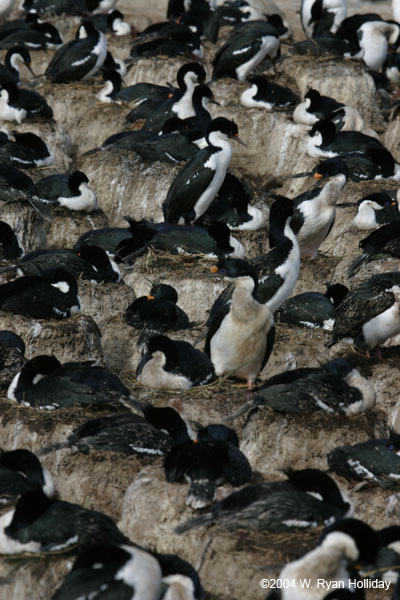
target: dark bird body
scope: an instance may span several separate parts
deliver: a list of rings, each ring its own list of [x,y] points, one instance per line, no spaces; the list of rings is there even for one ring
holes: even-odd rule
[[[13,132],[14,140],[9,139],[4,142],[0,141],[0,162],[9,164],[15,167],[28,168],[51,166],[54,162],[54,157],[53,153],[47,144],[38,136],[30,132],[22,133]]]
[[[164,468],[167,481],[171,483],[190,481],[190,487],[187,497],[186,504],[196,509],[202,508],[213,502],[217,486],[226,483],[236,487],[249,482],[252,476],[252,472],[249,462],[243,453],[239,450],[237,440],[233,443],[228,439],[214,437],[213,430],[211,429],[202,436],[200,431],[198,438],[195,442],[191,440],[174,446],[168,453],[164,460]],[[227,427],[217,425],[213,428],[218,428],[229,431]]]
[[[14,83],[6,83],[1,85],[0,92],[0,118],[9,121],[15,121],[19,123],[26,118],[31,119],[38,118],[51,119],[53,116],[53,111],[43,96],[36,92],[28,89],[18,88]]]
[[[284,372],[269,378],[256,394],[254,399],[237,410],[228,420],[231,420],[254,408],[266,406],[278,412],[293,414],[300,414],[324,411],[330,414],[343,414],[348,415],[360,413],[372,408],[375,404],[375,391],[373,385],[366,380],[348,361],[341,359],[335,359],[320,368],[302,368]]]
[[[352,445],[346,445],[337,447],[328,454],[328,462],[329,468],[339,475],[351,481],[366,481],[380,486],[386,488],[394,488],[398,487],[400,478],[400,458],[399,454],[400,448],[399,438],[398,434],[392,433],[390,437],[386,439],[376,439]]]
[[[105,61],[107,50],[107,43],[103,33],[99,31],[89,21],[84,21],[78,29],[76,38],[62,46],[56,53],[48,65],[45,72],[46,77],[53,83],[66,83],[76,81],[84,81],[91,77],[102,65]]]
[[[175,443],[185,441],[189,439],[187,427],[179,413],[170,407],[156,408],[149,405],[144,408],[144,417],[130,412],[117,414],[90,419],[74,430],[67,441],[54,444],[42,449],[39,454],[43,455],[62,448],[78,449],[82,453],[87,454],[92,450],[118,452],[128,455],[142,454],[147,455],[165,455]]]
[[[60,268],[64,269],[77,279],[83,278],[96,282],[116,282],[120,280],[119,268],[111,262],[106,252],[101,248],[94,246],[83,247],[80,251],[65,249],[54,249],[36,250],[25,255],[13,268],[18,269],[19,274],[32,277],[39,276],[46,270]]]
[[[332,339],[330,345],[334,344],[341,339],[347,341],[368,352],[378,347],[391,337],[400,332],[399,306],[400,274],[396,272],[385,272],[376,274],[364,281],[354,290],[345,297],[336,310],[336,316]]]
[[[358,243],[362,250],[362,254],[352,262],[348,270],[348,276],[352,276],[357,273],[363,264],[366,264],[376,259],[387,256],[391,256],[396,258],[400,258],[400,222],[388,224],[374,231]]]
[[[157,560],[149,553],[135,546],[126,544],[122,545],[113,544],[106,540],[100,545],[92,546],[78,556],[72,568],[64,578],[62,584],[52,597],[52,600],[78,600],[84,598],[91,598],[104,596],[105,589],[108,597],[117,600],[129,600],[135,597],[158,598],[162,588],[161,577],[161,569]]]
[[[185,312],[177,305],[178,295],[174,287],[166,284],[158,283],[153,285],[148,295],[140,297],[128,306],[125,313],[125,320],[130,326],[141,330],[138,342],[139,349],[146,348],[150,338],[156,335],[161,335],[169,331],[176,331],[190,327],[189,319]]]
[[[48,471],[42,466],[39,460],[33,453],[26,449],[19,449],[11,451],[0,451],[0,501],[2,506],[13,503],[14,504],[20,496],[26,493],[37,490],[42,490],[48,497],[52,497],[55,491],[52,477]]]
[[[87,212],[98,210],[96,195],[87,185],[89,181],[88,177],[80,171],[76,171],[71,174],[55,174],[47,176],[39,180],[36,184],[36,189],[41,202],[56,206],[60,205],[72,210],[77,210]]]
[[[21,277],[15,280],[0,286],[0,309],[35,318],[51,318],[60,319],[70,317],[81,309],[77,294],[78,290],[76,279],[68,272],[62,269],[51,269],[46,271],[40,276]]]
[[[168,223],[161,223],[155,224],[145,220],[137,222],[130,222],[131,237],[127,237],[121,241],[117,249],[119,258],[125,261],[130,261],[150,247],[173,254],[203,254],[215,257],[222,255],[244,256],[244,248],[237,240],[230,235],[229,228],[223,223],[213,223],[207,229],[197,226],[175,225]]]
[[[10,399],[35,408],[51,410],[58,408],[69,408],[75,406],[88,406],[130,404],[130,392],[118,377],[103,367],[93,366],[89,363],[70,362],[63,365],[54,357],[45,356],[41,355],[31,359],[15,377],[8,390],[7,396]]]
[[[278,532],[292,531],[299,529],[311,528],[330,523],[345,516],[350,509],[350,505],[344,501],[341,493],[336,484],[328,475],[313,469],[306,469],[302,471],[292,471],[288,473],[288,480],[267,482],[247,486],[231,494],[211,507],[211,511],[184,523],[176,528],[176,533],[183,533],[197,527],[215,523],[226,529],[232,530],[239,529]],[[316,499],[310,492],[318,493],[323,499]]]
[[[3,514],[0,520],[1,541],[0,550],[2,554],[15,554],[25,552],[35,552],[68,551],[72,548],[78,552],[96,543],[129,543],[128,539],[117,527],[112,519],[102,513],[85,509],[78,505],[63,501],[49,499],[39,490],[22,495],[17,502],[15,509]]]

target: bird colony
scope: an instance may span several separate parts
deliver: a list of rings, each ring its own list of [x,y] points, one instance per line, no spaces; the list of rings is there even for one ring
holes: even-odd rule
[[[125,0],[1,0],[0,5],[0,367],[1,410],[0,463],[0,596],[12,600],[129,600],[323,600],[400,599],[400,411],[399,390],[400,278],[400,3],[335,0],[294,0],[276,4],[269,0],[170,0],[130,3]]]

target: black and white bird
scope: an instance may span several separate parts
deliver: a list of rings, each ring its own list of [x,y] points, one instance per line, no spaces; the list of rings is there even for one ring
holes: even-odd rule
[[[126,455],[144,455],[163,456],[177,443],[182,443],[190,439],[187,425],[176,410],[171,407],[154,407],[150,405],[144,405],[142,409],[144,416],[129,412],[119,413],[95,418],[87,421],[74,430],[67,440],[46,446],[39,451],[39,457],[64,448],[70,448],[88,454],[91,450],[122,453]]]
[[[349,291],[347,287],[341,284],[327,285],[327,290],[325,294],[318,292],[304,292],[291,297],[284,301],[275,314],[275,319],[279,322],[285,323],[299,327],[316,328],[320,328],[331,331],[333,327],[335,318],[335,308]]]
[[[235,432],[224,425],[216,424],[204,428],[199,431],[196,439],[177,444],[166,454],[164,461],[164,470],[167,481],[171,483],[183,483],[189,481],[190,486],[185,503],[195,509],[203,508],[213,502],[217,486],[224,484],[229,484],[235,487],[241,486],[252,480],[252,469],[246,457],[239,449],[239,441]]]
[[[51,119],[53,116],[53,111],[44,97],[37,92],[31,90],[20,88],[12,82],[1,84],[0,91],[0,120],[15,121],[18,123],[27,118],[38,118]]]
[[[113,9],[106,13],[102,12],[87,16],[85,20],[91,22],[95,28],[104,33],[111,33],[116,36],[123,36],[131,34],[131,26],[124,20],[124,16],[118,9]]]
[[[10,282],[0,286],[0,310],[6,311],[39,319],[53,318],[58,319],[68,318],[80,311],[80,305],[77,282],[74,276],[64,269],[48,269],[39,276],[20,277]]]
[[[115,262],[111,260],[104,249],[96,246],[85,246],[78,251],[65,248],[36,250],[27,254],[12,266],[1,269],[1,273],[6,270],[17,270],[18,275],[31,276],[39,276],[45,271],[51,269],[63,269],[72,274],[75,279],[85,279],[94,282],[111,282],[115,283],[121,280],[120,270]]]
[[[4,34],[0,36],[0,48],[12,48],[16,46],[24,46],[32,51],[39,50],[58,49],[63,43],[63,39],[57,28],[52,23],[33,23],[28,27],[18,28],[15,30],[11,30],[4,32]]]
[[[400,208],[399,204],[400,198],[394,190],[383,191],[369,194],[358,201],[357,215],[353,218],[353,223],[358,230],[366,230],[375,229],[386,224],[400,222]]]
[[[328,454],[328,464],[330,469],[339,475],[351,481],[365,481],[369,483],[378,485],[385,488],[397,488],[400,477],[400,435],[390,430],[390,434],[387,438],[375,439],[352,445],[338,446]]]
[[[49,471],[42,466],[37,456],[27,449],[18,449],[10,451],[0,450],[0,503],[3,507],[8,504],[14,504],[21,495],[36,490],[41,490],[49,498],[53,497],[55,493],[55,488],[53,479]]]
[[[207,129],[206,138],[208,146],[197,153],[186,164],[176,176],[169,189],[163,205],[164,220],[170,223],[178,223],[191,224],[201,217],[210,205],[222,185],[232,154],[232,149],[229,139],[239,141],[237,124],[223,117],[219,117],[211,121]]]
[[[47,176],[39,180],[36,184],[36,189],[40,202],[50,205],[57,206],[61,206],[74,211],[83,211],[89,213],[98,210],[98,207],[96,195],[88,185],[89,181],[88,177],[82,171],[75,171],[71,174],[55,174]]]
[[[156,336],[149,339],[146,353],[142,358],[137,366],[136,377],[139,383],[151,389],[186,390],[193,386],[200,386],[211,382],[215,377],[215,370],[213,364],[207,355],[194,347],[188,342],[177,340],[173,340],[165,336]]]
[[[31,74],[34,75],[31,65],[31,57],[28,49],[23,46],[15,46],[8,50],[4,59],[4,64],[0,64],[0,85],[7,83],[13,83],[16,85],[20,85],[21,81],[20,76],[20,63],[24,64]]]
[[[52,600],[78,600],[84,598],[94,598],[99,595],[104,595],[105,589],[108,597],[133,598],[154,599],[159,598],[162,590],[162,572],[159,562],[151,554],[136,546],[125,544],[113,544],[105,540],[103,544],[94,546],[79,554],[71,569],[64,578],[62,584],[52,596]]]
[[[362,248],[362,254],[353,261],[349,267],[347,273],[349,277],[354,276],[362,266],[376,259],[391,256],[396,258],[400,258],[400,222],[396,222],[385,225],[369,234],[366,238],[362,239],[359,243],[359,247]]]
[[[279,577],[283,580],[292,582],[292,586],[286,589],[270,591],[267,597],[268,600],[321,600],[328,598],[327,591],[335,586],[341,592],[347,590],[351,592],[346,598],[354,598],[354,600],[365,600],[363,582],[355,569],[355,565],[371,564],[378,553],[379,547],[379,538],[377,532],[365,523],[356,519],[348,518],[335,522],[324,530],[318,544],[314,549],[295,561],[286,565],[280,572]],[[337,597],[333,591],[329,598],[342,598],[341,594]],[[310,589],[304,589],[304,581],[309,582]],[[325,583],[319,587],[317,581]]]
[[[376,274],[363,281],[356,289],[348,293],[337,308],[334,328],[329,346],[333,345],[340,340],[353,344],[366,352],[376,349],[378,357],[380,356],[379,346],[387,340],[400,332],[399,306],[400,298],[400,272],[385,272]]]
[[[321,471],[314,469],[306,469],[298,471],[292,470],[287,471],[288,479],[248,485],[238,491],[234,492],[212,506],[211,510],[180,525],[175,529],[176,533],[181,534],[194,528],[215,523],[226,529],[233,530],[238,529],[279,532],[303,530],[329,524],[348,515],[352,511],[351,506],[346,500],[333,479]]]
[[[178,89],[164,86],[155,86],[155,84],[141,83],[132,86],[132,94],[136,95],[138,101],[137,106],[128,114],[126,118],[128,122],[133,122],[144,119],[146,128],[155,131],[160,131],[168,118],[176,116],[182,119],[195,116],[195,111],[193,105],[193,95],[196,84],[204,84],[206,77],[206,73],[204,68],[200,63],[186,63],[178,70],[177,77]]]
[[[76,504],[54,499],[50,499],[40,490],[26,493],[19,498],[14,509],[3,514],[0,518],[0,553],[9,555],[27,552],[37,553],[42,552],[68,552],[71,548],[76,552],[82,551],[96,543],[126,544],[130,541],[118,528],[111,518],[102,513],[86,509]]]
[[[380,20],[378,21],[368,21],[363,23],[357,30],[357,34],[362,52],[362,59],[367,67],[376,71],[380,71],[386,58],[390,46],[398,46],[400,39],[400,24],[397,23]]]
[[[234,419],[248,411],[262,406],[266,406],[278,412],[293,414],[309,413],[322,411],[331,414],[343,414],[347,416],[367,411],[374,407],[376,399],[375,387],[355,369],[349,361],[342,359],[335,359],[320,368],[303,368],[286,371],[274,376],[267,380],[256,394],[254,399],[245,404],[229,417],[229,421]]]
[[[248,24],[244,24],[234,29],[227,41],[216,53],[213,62],[213,79],[217,79],[225,77],[231,77],[237,79],[241,82],[245,81],[257,65],[267,57],[273,59],[278,55],[280,48],[279,32],[266,21],[253,21]]]
[[[209,208],[200,219],[200,223],[204,224],[215,221],[225,223],[232,230],[258,230],[263,228],[267,223],[267,216],[263,210],[251,204],[253,195],[247,183],[242,179],[237,177],[231,173],[227,172],[223,183]],[[243,256],[236,255],[241,259]]]
[[[134,222],[130,219],[130,225],[131,237],[127,237],[118,244],[117,254],[120,259],[127,262],[131,261],[150,247],[173,254],[194,255],[203,254],[212,258],[218,258],[222,256],[229,256],[239,258],[244,258],[245,250],[242,244],[232,236],[228,226],[224,223],[212,222],[207,228],[196,226],[176,225],[164,222],[156,224],[145,220]]]
[[[291,223],[291,227],[296,235],[300,248],[301,256],[315,257],[321,244],[329,233],[334,223],[336,212],[336,204],[349,175],[347,166],[338,156],[319,164],[314,173],[314,177],[318,182],[327,181],[323,187],[317,186],[293,199],[295,208]]]
[[[215,275],[222,276],[235,285],[230,301],[223,297],[218,298],[211,309],[207,324],[208,328],[205,345],[205,351],[210,357],[214,365],[217,376],[229,374],[233,376],[246,381],[250,390],[253,386],[254,382],[267,362],[272,350],[275,333],[273,316],[270,308],[265,304],[260,303],[256,298],[258,278],[256,269],[245,261],[238,259],[224,259],[219,261],[217,266],[210,268]]]
[[[344,108],[345,105],[328,96],[321,95],[316,89],[309,89],[305,95],[304,100],[297,105],[293,112],[293,121],[296,123],[308,125],[314,125],[318,120],[327,119],[331,120],[330,117],[332,115],[337,111]]]
[[[371,147],[360,152],[355,147],[349,152],[340,153],[340,157],[347,167],[349,172],[349,179],[356,182],[369,180],[392,179],[396,181],[400,181],[400,165],[396,163],[391,153],[385,147]],[[352,133],[354,132],[340,132],[342,133]]]
[[[95,74],[105,61],[107,50],[107,42],[103,33],[95,28],[93,24],[85,20],[78,28],[75,39],[65,44],[57,51],[48,65],[45,72],[46,77],[53,83],[66,83],[76,81],[85,81]]]
[[[306,35],[311,39],[316,35],[328,32],[335,34],[340,24],[347,17],[347,4],[346,0],[302,0],[301,5],[301,24]]]
[[[269,81],[265,76],[256,76],[249,79],[251,87],[244,91],[240,97],[240,101],[243,106],[251,108],[263,108],[267,110],[271,110],[275,108],[279,108],[288,107],[297,104],[299,100],[295,93],[288,88],[282,86]]]
[[[312,157],[320,157],[329,158],[352,152],[361,154],[367,152],[372,149],[385,149],[381,142],[374,137],[365,134],[359,131],[336,131],[335,124],[327,119],[316,121],[309,133],[309,138],[307,144],[307,154]]]
[[[54,164],[54,154],[48,145],[37,135],[31,132],[19,133],[14,131],[12,135],[14,139],[13,140],[8,132],[6,132],[7,139],[3,140],[0,139],[0,162],[9,164],[16,167],[25,168],[46,167]]]
[[[10,384],[7,394],[9,399],[33,408],[51,410],[59,408],[69,408],[73,406],[118,405],[130,405],[131,395],[129,390],[118,377],[105,368],[93,365],[86,362],[70,362],[62,365],[54,356],[39,355],[28,361]]]

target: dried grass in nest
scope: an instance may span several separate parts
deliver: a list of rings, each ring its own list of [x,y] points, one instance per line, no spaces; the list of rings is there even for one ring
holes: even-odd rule
[[[217,259],[213,259],[201,253],[188,255],[182,254],[173,254],[167,251],[163,251],[150,246],[147,252],[145,263],[145,269],[147,273],[151,273],[157,271],[159,278],[168,277],[173,273],[183,273],[187,274],[187,269],[191,268],[190,274],[192,278],[205,273],[205,268],[215,263]],[[165,272],[162,271],[165,267]]]
[[[241,529],[236,532],[238,537],[235,550],[240,551],[257,551],[270,556],[273,552],[276,557],[278,561],[285,563],[305,554],[314,547],[323,529],[323,526],[313,529],[309,529],[299,532],[283,532],[279,533],[265,532],[255,532]],[[260,571],[269,570],[270,566],[266,565],[264,567],[260,567]]]

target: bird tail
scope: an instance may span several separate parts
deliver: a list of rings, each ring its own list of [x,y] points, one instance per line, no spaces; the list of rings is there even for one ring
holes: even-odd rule
[[[214,498],[215,492],[215,483],[208,479],[200,479],[192,481],[186,500],[186,504],[194,509],[200,509],[211,504]]]
[[[128,221],[130,226],[129,229],[133,237],[124,239],[118,244],[116,253],[119,259],[126,261],[136,257],[145,250],[156,233],[157,231],[153,224],[149,221],[143,220],[135,222],[131,219]]]
[[[36,196],[27,196],[29,202],[34,210],[44,219],[51,222],[53,219],[46,207],[43,204]]]
[[[253,408],[256,408],[258,404],[255,400],[251,400],[240,407],[234,412],[229,415],[222,420],[223,423],[227,423],[231,422],[237,418],[241,416]]]
[[[80,157],[92,155],[100,151],[101,149],[101,147],[95,147],[79,155],[78,157]]]
[[[179,525],[174,529],[174,533],[179,535],[184,533],[192,529],[204,526],[205,525],[214,523],[214,515],[210,512],[202,515],[189,520]]]
[[[65,442],[60,442],[48,445],[40,449],[37,453],[38,456],[43,456],[55,451],[57,451],[61,449],[69,447],[70,445],[68,441],[63,441]]]
[[[347,271],[348,278],[349,277],[353,277],[359,270],[363,264],[369,260],[369,256],[367,254],[363,253],[352,262]]]

